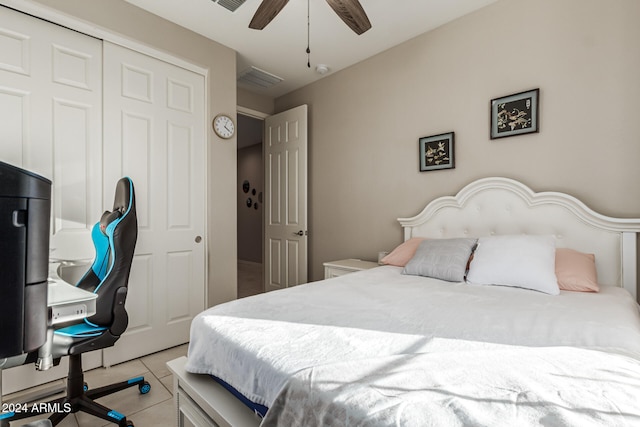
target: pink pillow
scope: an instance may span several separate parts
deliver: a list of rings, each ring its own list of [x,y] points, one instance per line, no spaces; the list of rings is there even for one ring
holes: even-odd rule
[[[572,249],[564,248],[556,248],[556,262],[555,271],[559,287],[562,290],[586,292],[599,292],[599,287],[597,281],[597,273],[595,263],[595,256],[591,254],[582,253]]]
[[[398,246],[390,253],[381,259],[381,263],[400,267],[404,267],[407,263],[414,255],[418,247],[425,238],[411,238]]]

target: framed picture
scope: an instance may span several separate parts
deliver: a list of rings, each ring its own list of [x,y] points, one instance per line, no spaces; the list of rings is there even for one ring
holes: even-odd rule
[[[535,133],[539,132],[539,118],[538,109],[539,89],[534,89],[528,91],[498,98],[491,100],[490,138],[493,139],[529,133]]]
[[[442,134],[419,138],[419,171],[427,171],[443,169],[450,169],[454,168],[454,132],[451,132]]]

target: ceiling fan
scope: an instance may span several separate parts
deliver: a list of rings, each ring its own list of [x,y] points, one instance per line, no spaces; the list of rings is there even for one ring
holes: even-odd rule
[[[371,28],[371,24],[364,10],[358,0],[326,0],[339,17],[358,35],[362,34]],[[263,0],[249,24],[249,28],[261,30],[267,26],[278,14],[290,0]]]

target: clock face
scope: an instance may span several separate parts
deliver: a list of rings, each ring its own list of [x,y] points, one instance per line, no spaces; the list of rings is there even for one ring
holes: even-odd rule
[[[217,135],[223,138],[227,139],[233,137],[235,130],[235,126],[233,120],[229,117],[225,115],[219,115],[214,118],[213,124],[213,128]]]

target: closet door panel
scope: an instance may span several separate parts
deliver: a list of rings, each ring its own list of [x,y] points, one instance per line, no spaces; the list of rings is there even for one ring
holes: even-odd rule
[[[20,165],[24,163],[24,158],[23,153],[28,134],[28,110],[29,92],[17,89],[11,89],[7,87],[0,87],[0,115],[2,122],[2,139],[1,143],[0,159],[6,162],[16,165]]]
[[[0,7],[0,108],[2,124],[0,148],[0,159],[43,175],[53,181],[51,254],[52,258],[73,260],[93,258],[90,229],[99,218],[102,211],[102,41],[4,7]]]
[[[89,231],[102,212],[102,41],[10,9],[0,6],[0,160],[31,170],[52,180],[52,188],[51,257],[62,259],[91,259],[94,254]],[[37,372],[31,364],[3,371],[3,392],[8,393],[67,376],[67,360],[63,359],[61,365],[44,372]],[[102,352],[94,352],[83,357],[85,370],[102,365]]]
[[[105,145],[105,192],[122,175],[130,176],[135,185],[139,231],[134,264],[132,270],[126,307],[132,317],[129,328],[113,348],[103,351],[106,366],[189,341],[190,320],[204,308],[205,282],[205,119],[204,76],[111,43],[104,42],[104,79]]]

